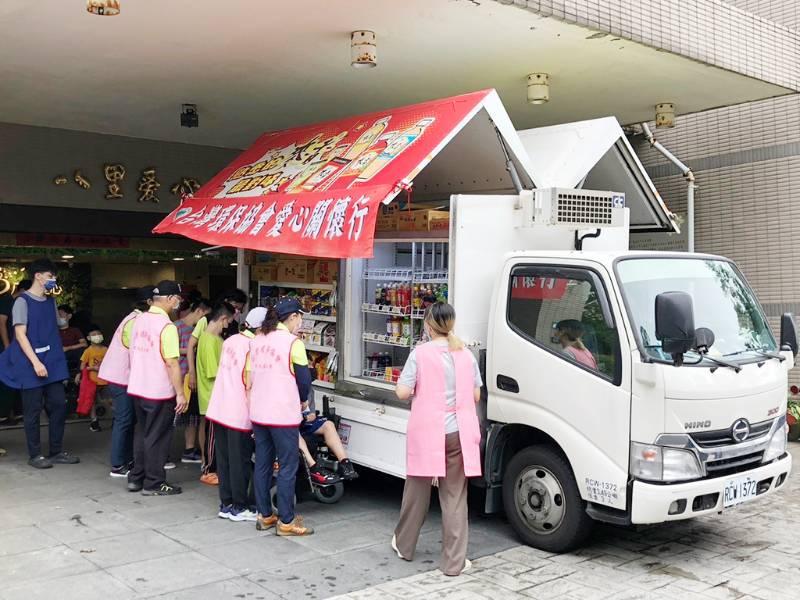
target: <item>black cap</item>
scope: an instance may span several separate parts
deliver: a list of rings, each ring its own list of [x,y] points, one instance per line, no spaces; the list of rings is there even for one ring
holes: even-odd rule
[[[153,298],[153,294],[154,286],[145,286],[136,290],[136,302],[145,302]]]
[[[292,297],[280,298],[275,306],[276,313],[279,319],[283,320],[294,313],[308,314],[302,310],[302,306],[297,298]]]
[[[153,296],[162,296],[181,295],[181,287],[177,282],[169,280],[163,280],[157,284],[153,290]]]

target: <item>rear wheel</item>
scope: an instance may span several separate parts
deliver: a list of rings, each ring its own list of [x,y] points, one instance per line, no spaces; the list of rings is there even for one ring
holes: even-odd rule
[[[332,485],[321,486],[317,485],[313,486],[313,494],[316,500],[324,504],[335,504],[341,499],[344,493],[344,485],[342,482],[338,482]]]
[[[580,545],[591,532],[593,521],[585,512],[585,504],[580,496],[573,473],[565,458],[551,447],[543,446],[532,446],[519,451],[510,461],[505,471],[503,485],[503,498],[506,515],[515,531],[525,544],[551,552],[567,552]]]

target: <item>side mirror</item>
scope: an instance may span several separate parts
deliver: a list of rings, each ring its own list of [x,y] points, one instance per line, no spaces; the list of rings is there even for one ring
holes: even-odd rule
[[[790,313],[784,313],[781,318],[780,337],[780,350],[791,350],[792,354],[796,356],[798,352],[798,346],[796,326],[793,315]]]
[[[682,357],[684,353],[692,349],[695,343],[695,333],[692,296],[684,292],[673,291],[659,294],[655,300],[655,312],[656,338],[661,341],[663,351],[672,355],[676,365],[682,364]]]

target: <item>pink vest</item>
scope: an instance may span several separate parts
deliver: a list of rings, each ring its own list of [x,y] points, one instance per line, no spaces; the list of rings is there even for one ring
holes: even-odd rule
[[[445,450],[445,420],[447,411],[445,374],[441,353],[449,352],[448,348],[430,342],[416,347],[417,374],[415,395],[412,401],[407,430],[406,474],[410,476],[431,477],[444,477],[446,473]],[[467,350],[451,352],[455,367],[456,383],[456,405],[455,409],[463,460],[464,472],[467,477],[477,477],[481,475],[480,443],[481,435],[474,398],[474,383],[472,359]]]
[[[206,414],[207,419],[231,429],[247,432],[252,430],[250,419],[250,410],[245,387],[245,369],[247,357],[250,351],[251,338],[243,334],[237,334],[227,339],[223,344],[221,357],[209,405]]]
[[[176,395],[169,376],[169,372],[161,351],[161,333],[167,326],[174,326],[166,315],[159,313],[147,312],[139,315],[134,323],[131,334],[130,355],[130,376],[128,386],[128,394],[149,400],[164,401],[173,399]]]
[[[124,387],[128,385],[130,372],[130,362],[129,351],[122,342],[122,335],[124,328],[128,322],[137,317],[141,312],[135,309],[121,321],[116,330],[109,345],[108,350],[101,364],[99,374],[100,379],[116,385]]]
[[[592,353],[587,349],[582,350],[575,347],[568,347],[566,350],[577,362],[591,369],[597,369],[597,363]]]
[[[259,335],[251,343],[251,366],[250,417],[252,423],[264,426],[295,427],[299,425],[302,419],[300,398],[295,377],[291,370],[291,346],[298,339],[286,330],[278,329],[265,336]]]

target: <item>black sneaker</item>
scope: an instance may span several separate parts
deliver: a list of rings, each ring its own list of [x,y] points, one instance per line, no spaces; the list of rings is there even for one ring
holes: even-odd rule
[[[349,481],[358,478],[358,474],[355,470],[353,465],[349,459],[345,459],[341,461],[340,460],[338,468],[342,479]]]
[[[122,466],[112,467],[112,468],[109,474],[112,477],[116,477],[120,478],[123,477],[127,477],[131,469],[126,465],[120,465]]]
[[[137,492],[142,491],[144,485],[140,482],[136,482],[130,481],[127,484],[127,488],[129,492]]]
[[[99,420],[95,419],[96,420],[92,420],[89,427],[90,431],[95,432],[101,432],[102,430]]]
[[[29,459],[28,464],[33,467],[39,469],[44,469],[53,468],[53,463],[49,459],[41,455],[36,457]]]
[[[341,481],[341,478],[328,469],[321,467],[317,464],[309,469],[310,475],[313,482],[322,485],[332,485]]]
[[[80,459],[66,452],[61,452],[48,458],[54,464],[76,464],[80,463]]]
[[[152,490],[142,490],[142,495],[147,496],[168,496],[180,494],[183,492],[179,486],[174,486],[166,483],[162,483],[159,488]]]
[[[200,451],[195,449],[191,449],[184,451],[181,458],[181,462],[185,464],[198,464],[202,462]]]

